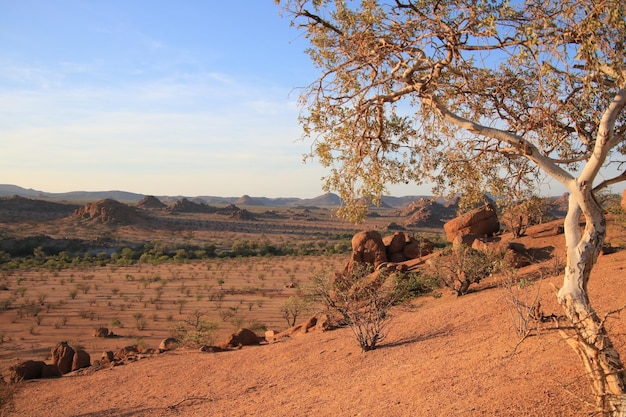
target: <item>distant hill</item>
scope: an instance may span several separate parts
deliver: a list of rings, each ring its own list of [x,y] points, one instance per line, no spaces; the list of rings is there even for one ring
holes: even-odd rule
[[[297,206],[312,207],[336,207],[341,206],[342,202],[341,198],[337,195],[332,193],[326,193],[326,194],[310,199],[304,199],[289,205]]]
[[[243,195],[243,196],[236,200],[237,201],[233,204],[243,205],[256,206],[261,206],[266,205],[258,199],[250,197],[249,195]]]
[[[234,204],[256,206],[275,206],[338,207],[343,203],[338,195],[331,193],[327,193],[314,198],[306,199],[291,197],[271,198],[267,197],[246,195],[238,197],[202,196],[184,196],[180,195],[174,196],[154,196],[165,205],[171,205],[184,198],[195,203],[225,205]],[[53,193],[31,189],[27,189],[16,185],[8,184],[0,184],[0,197],[18,196],[28,198],[55,201],[62,201],[81,204],[107,199],[115,200],[123,203],[136,205],[144,199],[147,195],[118,190],[102,191],[74,191],[63,193]],[[382,205],[392,207],[402,207],[425,196],[406,196],[400,197],[382,196]]]
[[[70,202],[86,202],[102,200],[107,198],[126,203],[138,203],[145,195],[117,190],[103,191],[75,191],[63,193],[51,193],[30,189],[26,189],[15,185],[5,184],[0,184],[0,196],[11,196],[15,195],[28,198],[32,198],[52,200],[64,200]]]
[[[79,207],[78,205],[58,203],[12,195],[8,196],[0,197],[0,221],[49,220],[66,217]]]

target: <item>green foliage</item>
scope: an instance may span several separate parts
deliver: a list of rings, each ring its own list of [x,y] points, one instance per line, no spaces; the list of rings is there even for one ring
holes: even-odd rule
[[[185,346],[196,348],[205,345],[213,345],[216,337],[219,326],[216,322],[203,319],[206,314],[198,310],[196,310],[189,315],[187,319],[177,322],[173,329],[172,335],[177,339]]]
[[[280,311],[281,315],[287,322],[288,326],[295,326],[297,319],[307,312],[311,306],[311,301],[303,297],[297,296],[292,296],[287,299],[280,307]]]
[[[625,180],[608,169],[610,160],[618,163],[626,151],[623,131],[625,123],[623,90],[626,85],[626,24],[626,14],[622,0],[609,0],[599,3],[564,0],[557,2],[457,1],[406,1],[376,0],[350,3],[325,0],[278,0],[284,12],[309,42],[308,54],[320,77],[310,82],[299,97],[303,110],[300,119],[305,137],[312,139],[312,151],[306,158],[314,158],[330,171],[323,188],[338,192],[346,204],[339,213],[350,220],[362,220],[367,208],[362,199],[377,202],[388,184],[409,183],[435,183],[435,195],[462,193],[464,198],[475,202],[487,192],[494,196],[514,199],[537,187],[545,173],[575,192],[574,177],[583,172],[589,185],[600,171],[605,179],[601,186]],[[595,169],[581,169],[589,161]]]

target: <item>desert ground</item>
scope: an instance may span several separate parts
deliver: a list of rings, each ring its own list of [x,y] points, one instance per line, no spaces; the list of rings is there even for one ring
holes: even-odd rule
[[[526,284],[506,289],[501,276],[492,276],[473,287],[468,295],[458,297],[445,287],[393,308],[390,332],[377,349],[363,354],[348,327],[293,335],[274,342],[214,353],[185,348],[142,356],[139,360],[100,370],[86,368],[57,378],[32,380],[2,385],[7,400],[0,412],[1,416],[257,416],[261,415],[308,416],[590,416],[594,410],[589,382],[578,358],[557,330],[555,321],[532,322],[530,335],[520,343],[508,302],[513,297],[538,303],[545,317],[562,314],[555,297],[564,253],[563,235],[554,232],[556,222],[532,227],[524,237],[514,240],[532,252],[546,254],[538,261],[517,271],[516,277]],[[282,331],[289,326],[280,313],[280,305],[309,286],[314,276],[344,269],[350,253],[311,255],[229,257],[148,264],[85,266],[58,269],[36,268],[2,271],[0,301],[11,299],[10,305],[0,311],[0,370],[5,377],[10,366],[26,359],[50,361],[50,349],[62,340],[86,350],[94,361],[104,352],[135,344],[156,349],[162,339],[171,336],[174,325],[197,311],[219,324],[216,343],[241,327]],[[189,226],[171,229],[148,226],[75,223],[63,217],[42,222],[7,222],[1,225],[6,236],[28,236],[39,233],[50,236],[92,238],[96,235],[127,241],[172,239],[178,242],[217,242],[219,247],[228,247],[239,239],[267,239],[276,243],[296,240],[307,241],[347,240],[355,228],[318,211],[292,210],[288,219],[266,220],[263,231],[238,218],[234,227],[220,230],[199,226],[206,218],[196,214],[180,215]],[[626,307],[626,227],[623,220],[610,219],[607,241],[613,249],[600,257],[589,286],[591,300],[601,317],[607,316],[607,326],[620,355],[626,355],[626,326],[621,308]],[[357,229],[370,228],[389,234],[388,223],[401,221],[396,213],[371,218]],[[97,327],[107,327],[116,337],[93,337]],[[303,321],[321,307],[312,305],[298,321]],[[419,233],[438,233],[431,227]]]

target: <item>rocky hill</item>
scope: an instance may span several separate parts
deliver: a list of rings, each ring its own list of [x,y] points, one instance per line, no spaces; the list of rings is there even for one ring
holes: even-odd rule
[[[137,207],[145,209],[154,210],[158,210],[163,209],[167,206],[166,205],[160,201],[160,200],[153,196],[145,196],[144,198],[137,203]]]
[[[0,222],[17,221],[43,221],[57,219],[65,217],[69,215],[80,206],[73,204],[65,204],[26,198],[15,195],[8,197],[0,197]]]
[[[70,217],[70,220],[92,223],[127,225],[132,225],[143,224],[149,220],[148,216],[140,212],[136,207],[132,207],[111,199],[104,199],[91,203],[87,204],[75,210]]]

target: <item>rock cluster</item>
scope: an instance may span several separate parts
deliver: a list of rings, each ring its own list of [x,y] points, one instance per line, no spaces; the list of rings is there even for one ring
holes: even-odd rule
[[[66,374],[73,371],[91,366],[91,362],[90,355],[82,349],[75,350],[64,341],[58,344],[52,349],[51,354],[53,362],[56,366],[61,374]]]
[[[369,230],[360,232],[354,235],[352,239],[352,253],[351,258],[346,269],[350,271],[355,263],[368,263],[373,265],[375,269],[384,263],[389,262],[398,263],[424,256],[431,253],[434,249],[434,244],[426,239],[413,237],[402,232],[397,232],[384,238],[376,231]]]
[[[53,364],[47,364],[43,361],[33,360],[27,360],[13,366],[9,370],[11,381],[16,382],[22,380],[57,377],[81,369],[86,368],[91,366],[91,362],[90,355],[82,349],[75,350],[64,341],[57,344],[51,351]]]
[[[160,201],[160,200],[153,196],[144,196],[144,198],[137,203],[137,207],[150,210],[158,210],[163,209],[167,206],[166,205]]]

